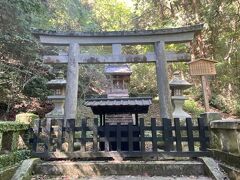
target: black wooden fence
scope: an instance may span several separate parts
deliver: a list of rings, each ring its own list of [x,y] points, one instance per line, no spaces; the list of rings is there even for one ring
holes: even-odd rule
[[[208,127],[204,125],[204,120],[199,117],[195,126],[191,118],[187,118],[185,121],[177,119],[171,120],[166,118],[162,119],[162,125],[158,126],[155,119],[153,118],[149,127],[144,124],[144,119],[140,119],[140,125],[136,126],[131,123],[127,125],[120,125],[120,122],[116,125],[111,125],[107,124],[104,126],[98,126],[98,119],[94,119],[92,125],[88,124],[86,119],[82,119],[80,127],[75,125],[75,119],[68,119],[64,128],[64,119],[56,119],[38,120],[34,128],[34,136],[32,140],[32,150],[34,155],[44,158],[62,158],[60,159],[85,158],[112,157],[117,156],[122,158],[139,157],[149,157],[153,158],[172,157],[191,157],[208,156],[208,151],[207,150],[209,142]]]

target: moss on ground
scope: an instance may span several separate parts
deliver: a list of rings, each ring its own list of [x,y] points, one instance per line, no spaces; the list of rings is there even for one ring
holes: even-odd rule
[[[5,168],[5,167],[13,165],[17,163],[30,157],[30,150],[20,150],[6,154],[4,154],[0,155],[0,169]]]

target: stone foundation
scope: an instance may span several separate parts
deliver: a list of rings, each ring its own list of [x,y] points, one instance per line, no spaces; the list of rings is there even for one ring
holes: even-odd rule
[[[210,123],[210,127],[212,131],[215,136],[216,140],[215,145],[214,143],[215,148],[225,152],[232,153],[236,155],[240,156],[240,119],[230,119],[226,120],[219,120],[211,121]]]

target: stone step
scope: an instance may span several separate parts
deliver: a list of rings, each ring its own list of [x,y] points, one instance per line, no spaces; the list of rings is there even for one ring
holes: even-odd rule
[[[106,176],[88,177],[80,177],[82,178],[71,176],[55,176],[57,177],[50,176],[36,175],[32,177],[32,180],[40,180],[38,179],[45,180],[55,180],[72,179],[89,180],[211,180],[213,179],[205,176],[184,176],[178,177],[170,176],[172,177],[154,176],[151,177],[147,176]]]
[[[67,176],[87,177],[102,176],[142,176],[146,177],[151,176],[155,176],[170,177],[174,176],[178,177],[185,176],[189,177],[190,176],[196,176],[196,177],[205,175],[204,170],[204,163],[197,161],[146,161],[148,162],[142,161],[124,161],[120,162],[110,161],[65,161],[52,161],[48,162],[43,162],[36,165],[34,169],[34,174],[39,175]]]

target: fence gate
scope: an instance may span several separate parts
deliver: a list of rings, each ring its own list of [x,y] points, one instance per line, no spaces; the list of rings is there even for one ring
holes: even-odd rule
[[[34,134],[32,141],[32,152],[35,156],[48,159],[64,159],[87,158],[100,158],[109,157],[113,158],[117,157],[124,158],[152,158],[157,159],[165,157],[196,157],[209,155],[207,149],[209,144],[208,127],[204,125],[204,121],[201,117],[197,119],[196,125],[193,125],[192,119],[188,117],[185,121],[177,119],[172,120],[170,119],[162,119],[162,126],[157,126],[156,119],[152,118],[150,125],[144,125],[144,119],[140,119],[140,125],[136,126],[131,123],[127,125],[120,125],[120,122],[116,125],[111,125],[107,124],[104,126],[98,126],[98,119],[95,119],[91,125],[86,119],[81,120],[81,125],[77,125],[79,122],[74,119],[68,119],[65,128],[63,119],[55,119],[39,120],[37,121],[33,130]]]

